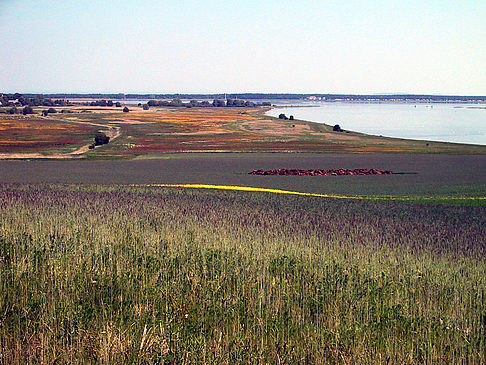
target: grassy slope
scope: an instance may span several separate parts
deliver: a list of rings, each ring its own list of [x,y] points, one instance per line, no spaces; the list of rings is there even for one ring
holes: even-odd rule
[[[149,156],[157,153],[203,151],[266,152],[369,152],[475,154],[486,154],[486,146],[478,146],[436,142],[415,141],[374,136],[353,132],[333,132],[331,126],[298,120],[287,121],[265,116],[266,108],[152,108],[148,112],[133,106],[131,113],[122,113],[119,108],[94,108],[88,112],[79,107],[71,107],[75,113],[65,114],[52,114],[47,118],[31,117],[46,123],[50,120],[68,124],[72,127],[72,123],[99,123],[105,125],[117,125],[122,127],[122,136],[109,144],[88,152],[87,156],[91,158],[132,158],[138,156]],[[12,152],[31,152],[18,145]],[[52,153],[54,146],[46,145],[42,152]],[[11,139],[22,139],[22,133],[15,135],[9,135]],[[77,136],[89,144],[89,136]],[[1,119],[6,120],[13,117],[2,115]]]
[[[121,157],[129,157],[155,154],[159,152],[223,151],[246,152],[323,152],[327,153],[352,152],[433,153],[472,154],[486,154],[486,147],[437,142],[416,141],[374,136],[353,132],[333,132],[331,126],[317,123],[296,120],[292,121],[281,120],[263,115],[264,109],[236,109],[230,108],[220,110],[230,118],[223,120],[220,125],[204,128],[206,135],[190,134],[201,130],[200,124],[179,122],[142,124],[124,126],[127,138],[118,140],[118,145],[106,146],[104,151],[96,151],[91,155],[115,155]],[[183,113],[205,116],[211,110],[195,108]],[[140,121],[151,122],[154,114],[137,114]],[[177,113],[181,110],[159,109],[163,113]],[[123,148],[123,143],[127,146],[131,142],[136,148]],[[153,136],[158,132],[169,132],[162,136]],[[219,122],[217,118],[207,117],[210,121]],[[186,131],[187,135],[175,135],[170,133],[180,133]],[[249,122],[248,117],[252,118]]]
[[[245,192],[82,186],[33,186],[15,185],[0,188],[0,281],[1,293],[0,352],[7,363],[71,362],[280,363],[482,363],[485,359],[486,273],[485,208],[420,206],[394,202],[349,201]]]

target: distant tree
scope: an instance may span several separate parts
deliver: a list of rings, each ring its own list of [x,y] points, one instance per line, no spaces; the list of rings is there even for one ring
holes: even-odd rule
[[[18,110],[15,106],[13,107],[12,107],[9,109],[7,111],[8,114],[18,114]]]
[[[281,113],[278,118],[281,119],[287,120],[288,119],[285,114]]]
[[[94,140],[95,140],[94,145],[97,146],[109,143],[110,137],[107,136],[103,133],[98,133],[97,135],[96,133]]]
[[[138,107],[141,107],[143,105],[140,103],[138,103]]]
[[[121,103],[120,102],[116,102],[115,106],[117,107],[121,107]]]
[[[225,105],[225,104],[224,100],[219,99],[215,99],[214,101],[213,99],[213,107],[224,107]]]
[[[144,104],[143,106],[143,110],[149,110],[149,105],[148,104]]]
[[[183,104],[181,100],[182,99],[173,99],[169,104],[169,106],[179,107],[184,105]]]
[[[292,115],[290,115],[289,120],[294,120],[294,116]]]
[[[108,100],[107,102],[107,106],[109,107],[113,107],[114,104],[112,100]]]
[[[37,94],[32,101],[32,103],[35,107],[36,106],[44,105],[44,95],[40,94]],[[30,102],[29,104],[31,104]]]
[[[29,103],[27,99],[26,99],[22,96],[21,95],[18,99],[18,103],[22,106],[28,105]]]
[[[3,106],[9,106],[12,104],[9,101],[7,96],[3,94],[1,94],[0,97],[0,104]]]
[[[16,93],[13,95],[13,99],[17,99],[16,100],[21,98],[23,96],[21,94],[17,93]]]
[[[25,106],[22,111],[24,115],[31,114],[35,114],[34,110],[29,106]]]
[[[54,100],[53,104],[56,105],[60,106],[64,106],[69,104],[69,101],[67,101],[63,99],[57,99],[59,100]]]
[[[43,116],[48,116],[48,110],[43,110],[42,113]]]
[[[51,107],[52,108],[50,108],[46,111],[49,113],[57,113],[57,110]]]
[[[340,132],[342,132],[343,131],[339,125],[337,124],[333,126],[333,131]]]
[[[130,111],[128,107],[125,106],[123,109],[123,112],[128,113]]]
[[[244,107],[245,105],[245,101],[240,99],[237,99],[233,100],[233,101],[231,106],[236,107]]]

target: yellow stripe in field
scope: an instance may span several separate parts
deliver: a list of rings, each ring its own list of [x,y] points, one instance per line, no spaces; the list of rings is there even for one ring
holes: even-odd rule
[[[360,196],[329,194],[309,193],[276,189],[252,187],[243,186],[223,185],[193,184],[133,184],[130,186],[147,187],[178,187],[182,188],[207,189],[241,191],[262,192],[306,196],[310,196],[340,199],[354,199],[377,200],[398,200],[403,201],[426,200],[486,200],[486,197],[444,196],[415,196],[417,197],[409,196]]]

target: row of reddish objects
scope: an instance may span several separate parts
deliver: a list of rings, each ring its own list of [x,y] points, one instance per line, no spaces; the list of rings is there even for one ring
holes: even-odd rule
[[[265,170],[261,169],[252,171],[248,174],[259,175],[310,175],[315,176],[344,175],[386,175],[393,174],[392,171],[373,169],[333,169],[329,170],[319,169],[304,170],[300,169],[291,169],[281,168],[283,169]]]

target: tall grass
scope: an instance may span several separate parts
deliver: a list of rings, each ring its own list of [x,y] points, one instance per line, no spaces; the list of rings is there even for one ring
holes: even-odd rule
[[[484,208],[424,206],[397,202],[347,201],[314,197],[245,192],[111,186],[5,185],[0,187],[0,362],[11,363],[307,363],[485,363],[486,314],[486,220]]]

